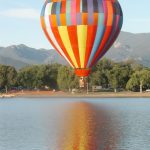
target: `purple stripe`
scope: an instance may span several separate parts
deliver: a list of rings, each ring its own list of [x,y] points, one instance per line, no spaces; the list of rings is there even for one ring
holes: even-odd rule
[[[88,22],[89,24],[93,24],[94,19],[93,18],[93,10],[94,12],[93,7],[93,1],[91,0],[87,0],[88,6]]]
[[[82,23],[82,13],[77,13],[77,25],[81,25]]]
[[[103,0],[97,0],[98,4],[98,12],[100,13],[104,13],[103,5],[103,1],[102,3]]]
[[[121,16],[117,15],[116,16],[115,28],[118,28],[119,23],[120,19],[120,17]]]

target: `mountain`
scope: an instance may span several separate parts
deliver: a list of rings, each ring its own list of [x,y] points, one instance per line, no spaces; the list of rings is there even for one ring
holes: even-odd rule
[[[0,64],[2,64],[14,66],[19,69],[20,68],[27,66],[28,64],[18,60],[12,59],[8,57],[6,57],[0,56]]]
[[[67,62],[60,56],[59,56],[55,50],[37,49],[31,48],[25,45],[21,44],[22,45],[14,45],[7,47],[0,47],[0,64],[3,64],[15,66],[18,69],[28,65],[37,64],[47,64],[56,63],[67,64]]]
[[[112,47],[106,55],[106,57],[111,59],[115,61],[123,61],[131,59],[133,59],[142,64],[145,66],[149,66],[150,67],[150,33],[144,33],[136,34],[125,32],[121,32],[118,38]]]
[[[105,56],[107,58],[111,59],[115,61],[123,61],[131,59],[133,59],[146,66],[150,66],[150,33],[146,33],[136,34],[125,32],[121,32],[121,33],[118,38],[109,51]],[[3,64],[15,66],[18,69],[28,65],[37,64],[47,64],[56,63],[67,64],[67,63],[55,50],[37,49],[32,48],[22,44],[20,45],[14,45],[7,47],[0,47],[0,64]]]

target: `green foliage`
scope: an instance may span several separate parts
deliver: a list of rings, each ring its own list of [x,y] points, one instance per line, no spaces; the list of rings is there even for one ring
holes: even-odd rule
[[[57,80],[59,89],[64,90],[68,90],[74,88],[78,88],[79,84],[78,78],[75,76],[73,69],[70,69],[72,68],[65,66],[63,66],[59,68],[58,71],[58,76]]]
[[[57,89],[65,91],[70,89],[70,90],[74,88],[79,88],[79,78],[74,74],[74,70],[72,68],[58,64],[54,64],[50,65],[38,65],[30,66],[23,68],[17,72],[14,67],[8,66],[0,65],[0,89],[5,88],[6,90],[14,86],[21,86],[28,89],[46,89],[44,88],[53,89]],[[106,59],[102,59],[102,60],[98,62],[98,64],[93,67],[90,75],[88,79],[90,87],[95,86],[101,86],[104,88],[112,88],[116,91],[118,89],[124,89],[135,91],[139,91],[140,87],[142,87],[144,91],[145,89],[150,88],[150,70],[138,64],[134,61],[121,62],[115,63],[113,61]]]
[[[60,65],[55,64],[53,65],[44,65],[36,66],[26,67],[22,69],[18,72],[18,79],[19,85],[23,86],[24,87],[29,89],[36,88],[43,88],[48,87],[52,89],[55,88],[57,88],[57,80],[58,68]]]
[[[24,87],[27,88],[35,88],[37,84],[36,76],[39,68],[38,66],[32,66],[30,67],[26,67],[22,69],[18,72],[18,83],[19,85]]]
[[[13,87],[11,86],[15,86],[17,82],[17,73],[14,67],[8,66],[0,65],[0,88],[5,88],[5,89],[7,93],[7,89]]]
[[[89,78],[90,79],[90,83],[91,87],[93,85],[99,86],[108,87],[109,83],[108,79],[108,75],[109,71],[113,68],[113,62],[109,60],[105,59],[101,59],[103,60],[99,61],[97,65],[93,67],[92,72]]]
[[[140,87],[140,84],[144,90],[145,89],[150,88],[150,70],[144,69],[140,71],[137,71],[133,74],[128,82],[127,81],[126,89],[134,91],[139,91]]]
[[[36,82],[35,86],[39,88],[41,87],[45,87],[46,86],[52,89],[55,88],[53,89],[57,88],[57,75],[58,73],[57,66],[47,65],[44,65],[40,66],[37,72],[36,77]]]
[[[104,59],[102,59],[92,70],[92,74],[90,76],[90,85],[94,85],[101,86],[105,88],[106,88],[110,87],[115,89],[121,88],[125,89],[127,83],[133,71],[132,66],[129,62],[119,63],[115,63],[110,60]]]
[[[112,88],[116,89],[118,88],[125,89],[126,85],[126,84],[130,78],[131,74],[132,74],[132,70],[131,66],[126,64],[127,65],[119,63],[117,65],[116,63],[110,71],[109,70],[108,76],[109,82]]]

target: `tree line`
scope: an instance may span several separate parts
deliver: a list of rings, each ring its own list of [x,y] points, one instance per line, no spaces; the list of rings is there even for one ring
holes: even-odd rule
[[[71,67],[62,65],[60,64],[53,64],[49,65],[38,65],[28,66],[17,71],[14,67],[10,66],[0,65],[0,91],[5,90],[5,92],[14,88],[21,89],[33,90],[34,89],[48,89],[50,90],[55,89],[60,90],[67,91],[70,89],[79,89],[79,78],[75,76],[74,71]],[[99,63],[93,67],[90,76],[88,77],[89,87],[96,86],[102,86],[104,90],[105,89],[114,90],[115,92],[121,90],[128,90],[137,92],[138,91],[143,90],[150,89],[150,69],[142,66],[131,60],[132,61],[120,62],[116,63],[116,62],[103,58]]]

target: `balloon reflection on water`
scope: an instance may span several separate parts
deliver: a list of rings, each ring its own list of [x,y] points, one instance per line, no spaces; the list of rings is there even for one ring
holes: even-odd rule
[[[113,125],[113,121],[109,114],[104,109],[100,109],[95,106],[91,104],[82,102],[77,102],[79,103],[73,103],[69,108],[66,113],[65,123],[63,125],[63,129],[64,127],[63,133],[60,137],[59,144],[59,150],[114,150],[117,139],[117,135],[115,131],[115,129]]]

